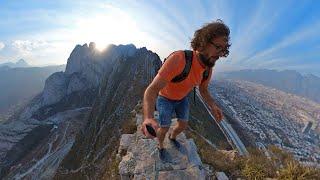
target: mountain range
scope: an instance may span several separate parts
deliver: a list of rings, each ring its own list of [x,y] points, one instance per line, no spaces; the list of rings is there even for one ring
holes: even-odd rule
[[[296,71],[292,70],[285,70],[281,71],[264,69],[258,69],[254,70],[244,70],[228,72],[225,72],[219,75],[220,77],[244,80],[260,84],[281,90],[290,93],[305,97],[316,102],[320,103],[320,77],[310,74],[306,75],[302,75]]]
[[[0,67],[0,101],[0,116],[2,120],[6,120],[16,109],[29,100],[34,96],[39,93],[40,93],[44,86],[45,81],[52,73],[64,70],[66,65],[61,65],[59,66],[33,67],[25,67],[13,68],[6,66]]]
[[[7,66],[11,68],[23,67],[27,67],[31,66],[23,59],[18,60],[16,63],[10,62],[2,63],[1,62],[0,67]]]

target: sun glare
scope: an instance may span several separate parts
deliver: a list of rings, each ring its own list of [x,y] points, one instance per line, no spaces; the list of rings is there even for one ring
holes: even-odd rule
[[[113,10],[105,14],[97,14],[89,18],[84,19],[80,19],[77,23],[77,34],[78,38],[86,42],[91,42],[91,41],[96,43],[96,48],[101,51],[106,48],[108,44],[120,44],[133,43],[141,41],[143,35],[136,24],[134,20],[126,13],[119,10]]]

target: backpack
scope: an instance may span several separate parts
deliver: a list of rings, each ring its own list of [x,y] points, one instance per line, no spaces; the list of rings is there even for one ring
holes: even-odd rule
[[[189,50],[184,50],[186,64],[182,72],[176,76],[171,80],[171,82],[176,83],[180,82],[186,79],[189,73],[192,66],[193,56],[193,51]],[[211,68],[209,69],[207,69],[203,72],[202,81],[204,81],[208,79]],[[195,101],[196,91],[196,87],[195,86],[193,91],[194,95],[194,103]],[[167,58],[165,58],[163,63],[165,62]]]

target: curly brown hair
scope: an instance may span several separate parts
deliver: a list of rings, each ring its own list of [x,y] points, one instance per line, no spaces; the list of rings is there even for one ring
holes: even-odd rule
[[[191,46],[193,50],[195,50],[202,51],[208,43],[210,43],[214,38],[224,36],[227,38],[227,48],[226,48],[224,56],[226,57],[229,53],[228,49],[231,45],[229,42],[230,39],[229,34],[230,36],[230,31],[228,27],[224,24],[222,20],[219,19],[215,21],[210,23],[205,24],[203,27],[195,31],[194,36],[191,42]]]

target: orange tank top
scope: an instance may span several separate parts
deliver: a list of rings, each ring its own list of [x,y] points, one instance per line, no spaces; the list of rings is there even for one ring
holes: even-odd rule
[[[200,61],[200,60],[196,54],[196,51],[193,51],[193,56],[192,65],[189,73],[186,79],[180,82],[176,83],[171,82],[171,80],[182,72],[186,64],[184,51],[176,51],[169,56],[158,72],[158,76],[167,81],[167,85],[162,89],[161,89],[159,93],[160,95],[172,100],[180,100],[187,96],[189,92],[194,88],[192,87],[198,86],[202,83],[208,84],[211,78],[212,71],[210,71],[208,79],[202,82],[203,72],[205,71],[205,67]]]

